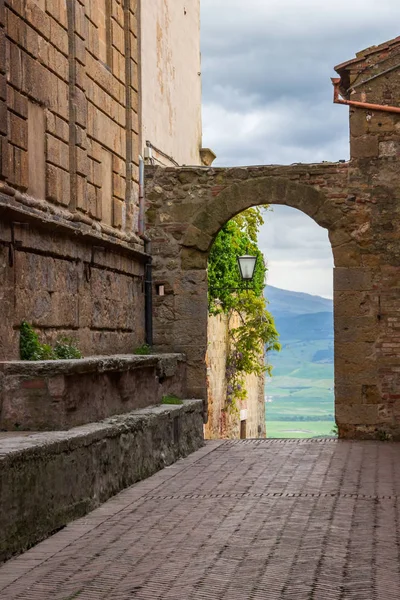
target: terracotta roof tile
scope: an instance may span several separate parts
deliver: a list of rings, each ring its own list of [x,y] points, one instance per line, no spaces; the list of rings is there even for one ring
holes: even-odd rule
[[[349,68],[353,67],[357,68],[357,64],[368,62],[369,58],[379,53],[383,56],[381,57],[389,56],[393,50],[398,48],[400,45],[400,36],[376,46],[372,46],[357,53],[355,58],[340,64],[335,67],[335,71],[339,73]]]

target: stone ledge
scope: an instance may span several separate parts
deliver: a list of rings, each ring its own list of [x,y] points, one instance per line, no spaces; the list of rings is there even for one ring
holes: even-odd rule
[[[87,423],[99,421],[113,415],[122,414],[159,403],[165,394],[175,394],[180,397],[185,397],[186,377],[186,367],[184,354],[165,354],[140,356],[134,355],[96,356],[77,360],[47,361],[18,361],[0,362],[0,429],[4,431],[32,431],[65,430]]]
[[[0,212],[2,216],[9,215],[20,222],[33,223],[43,228],[52,230],[56,227],[58,231],[75,238],[78,236],[83,240],[98,246],[104,246],[114,250],[122,250],[144,263],[148,262],[150,256],[144,252],[142,242],[136,235],[122,232],[118,229],[110,227],[100,222],[85,218],[84,214],[78,212],[72,213],[48,202],[37,200],[8,187],[0,187]]]
[[[25,375],[29,377],[47,377],[57,375],[65,375],[89,373],[103,373],[115,371],[127,371],[146,367],[155,366],[161,374],[166,370],[168,371],[174,365],[185,360],[185,355],[177,353],[169,353],[171,354],[135,355],[130,355],[92,356],[80,359],[62,360],[32,361],[0,361],[0,372],[6,375]]]
[[[0,487],[2,491],[0,499],[0,562],[24,550],[43,539],[72,520],[84,515],[123,489],[198,449],[203,445],[203,404],[201,400],[187,400],[181,405],[161,405],[110,418],[102,422],[82,426],[66,432],[57,432],[26,434],[0,434]]]

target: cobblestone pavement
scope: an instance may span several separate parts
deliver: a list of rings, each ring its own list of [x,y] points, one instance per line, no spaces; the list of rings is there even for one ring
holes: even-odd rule
[[[123,492],[84,518],[74,522],[55,535],[24,554],[0,567],[0,600],[95,600],[100,599],[125,600],[236,600],[280,599],[311,600],[400,600],[400,445],[383,442],[348,442],[329,440],[253,440],[237,442],[210,442],[198,452]]]

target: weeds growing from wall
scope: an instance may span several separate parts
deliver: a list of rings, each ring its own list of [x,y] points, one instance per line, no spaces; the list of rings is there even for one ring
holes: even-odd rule
[[[152,348],[151,346],[147,344],[143,344],[135,349],[133,352],[133,354],[138,355],[151,355],[152,353]]]
[[[23,321],[20,327],[20,356],[21,360],[31,361],[50,360],[75,359],[81,359],[82,355],[75,342],[72,338],[64,337],[60,337],[56,342],[54,347],[48,344],[41,343],[38,334],[29,323]]]

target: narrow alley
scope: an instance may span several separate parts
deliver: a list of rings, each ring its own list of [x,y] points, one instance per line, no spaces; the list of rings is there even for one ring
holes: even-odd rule
[[[85,517],[72,523],[45,541],[0,567],[0,596],[2,600],[97,600],[160,599],[183,600],[285,599],[308,600],[398,600],[400,592],[399,544],[400,448],[399,443],[342,441],[327,438],[318,440],[256,440],[209,442],[199,451],[124,491]]]

